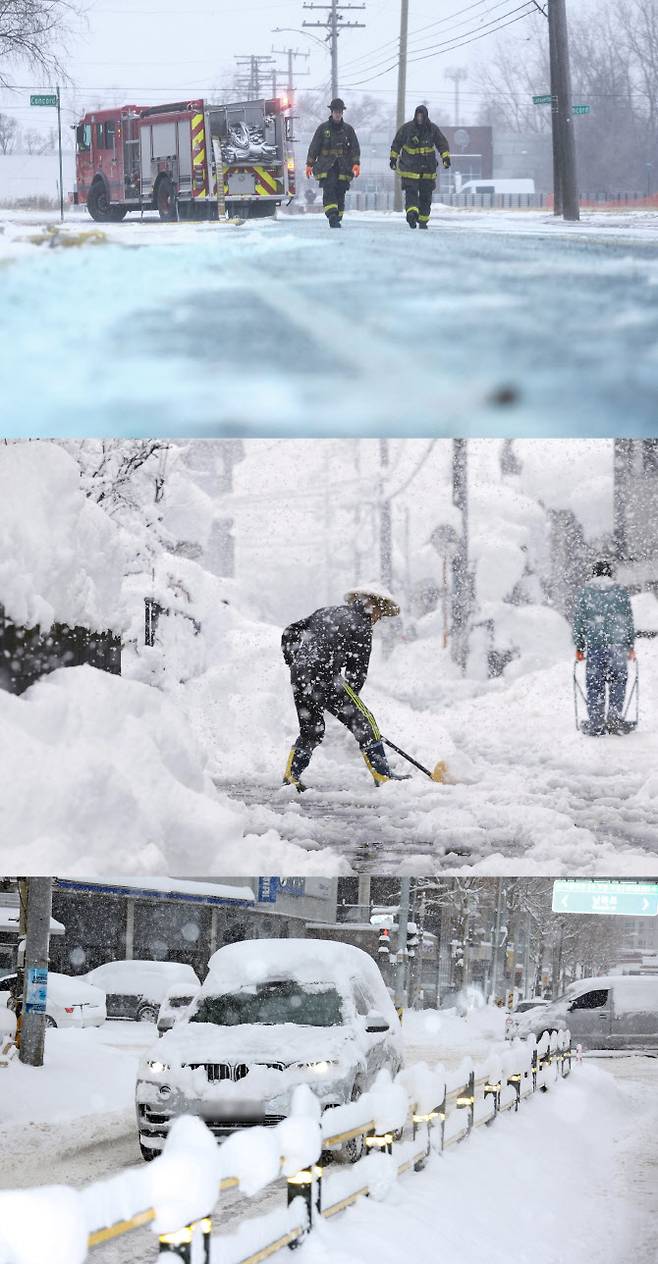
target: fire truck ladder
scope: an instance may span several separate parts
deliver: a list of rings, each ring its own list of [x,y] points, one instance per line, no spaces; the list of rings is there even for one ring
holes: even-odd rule
[[[212,137],[212,149],[213,153],[215,186],[218,209],[218,219],[224,218],[226,210],[224,184],[224,168],[222,156],[220,138],[214,134]]]

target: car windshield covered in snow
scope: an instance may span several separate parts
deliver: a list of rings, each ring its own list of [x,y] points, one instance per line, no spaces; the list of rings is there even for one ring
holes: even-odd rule
[[[337,991],[330,987],[309,989],[287,978],[281,981],[268,981],[257,986],[221,994],[204,996],[191,1016],[191,1021],[228,1026],[247,1024],[269,1025],[289,1023],[317,1027],[331,1027],[343,1024],[342,1001]]]

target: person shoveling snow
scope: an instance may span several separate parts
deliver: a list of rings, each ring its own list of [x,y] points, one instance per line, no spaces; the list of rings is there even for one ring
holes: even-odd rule
[[[605,734],[624,735],[635,729],[636,723],[625,718],[625,703],[629,661],[635,661],[635,628],[630,598],[626,589],[615,582],[613,564],[606,558],[594,563],[591,580],[579,591],[574,614],[573,631],[577,662],[586,661],[586,695],[588,719],[580,725],[581,732],[589,736],[601,736]],[[606,685],[607,689],[607,714],[606,709]]]
[[[357,741],[367,767],[376,785],[391,780],[405,780],[409,778],[394,773],[389,764],[380,731],[374,718],[359,696],[367,675],[372,646],[372,628],[381,618],[398,616],[401,608],[389,592],[377,584],[358,586],[345,594],[345,605],[318,609],[308,617],[292,624],[284,630],[282,637],[283,656],[291,674],[291,683],[301,731],[290,752],[283,779],[284,785],[292,785],[300,792],[306,789],[300,779],[309,763],[314,749],[322,742],[325,731],[324,712],[328,711],[347,727]]]

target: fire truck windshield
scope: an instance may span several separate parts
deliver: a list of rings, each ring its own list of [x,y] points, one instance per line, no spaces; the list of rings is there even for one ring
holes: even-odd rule
[[[76,135],[77,147],[79,151],[89,151],[91,148],[91,143],[92,133],[90,124],[80,124],[76,130]]]

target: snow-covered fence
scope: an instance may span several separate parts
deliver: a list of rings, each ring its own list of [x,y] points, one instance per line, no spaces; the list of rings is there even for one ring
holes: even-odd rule
[[[283,1248],[296,1246],[321,1218],[329,1219],[370,1193],[381,1198],[403,1173],[422,1170],[429,1158],[466,1139],[479,1126],[492,1125],[502,1112],[519,1110],[523,1098],[547,1089],[571,1071],[572,1056],[568,1032],[515,1043],[476,1066],[468,1058],[452,1073],[418,1063],[401,1071],[393,1082],[387,1071],[381,1071],[373,1087],[355,1102],[321,1111],[319,1102],[305,1084],[295,1090],[290,1115],[274,1127],[248,1127],[233,1134],[220,1147],[201,1120],[185,1115],[174,1122],[162,1154],[143,1168],[132,1168],[80,1191],[59,1187],[0,1193],[0,1264],[68,1264],[82,1264],[90,1250],[149,1224],[159,1239],[161,1257],[174,1255],[186,1264],[210,1261],[211,1218],[219,1195],[233,1189],[250,1198],[282,1179],[287,1182],[287,1206],[241,1223],[238,1232],[220,1241],[223,1264],[259,1264]],[[324,1168],[320,1156],[351,1145],[354,1164]]]
[[[38,679],[63,666],[89,665],[116,675],[121,675],[121,638],[112,632],[97,632],[84,627],[53,624],[46,633],[38,627],[21,627],[8,618],[0,605],[0,686],[15,694],[21,694]]]

